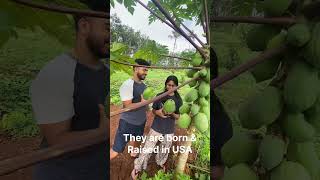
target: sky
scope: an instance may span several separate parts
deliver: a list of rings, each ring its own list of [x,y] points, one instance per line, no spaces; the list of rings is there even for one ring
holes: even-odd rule
[[[171,39],[167,36],[171,35],[173,30],[167,24],[163,23],[158,20],[154,22],[149,25],[148,15],[149,16],[150,12],[143,7],[137,3],[133,15],[129,13],[129,11],[125,8],[123,4],[119,4],[116,0],[115,2],[115,7],[111,9],[111,14],[116,13],[120,19],[122,23],[131,27],[135,30],[138,31],[138,30],[147,36],[151,39],[163,45],[167,45],[169,49],[172,53],[174,44],[174,39]],[[202,42],[206,42],[205,38],[202,36],[203,30],[201,26],[195,26],[195,22],[189,21],[183,23],[190,29],[193,30],[202,41]],[[175,52],[180,52],[187,49],[194,49],[192,45],[186,40],[181,36],[177,41],[177,45]],[[145,4],[147,4],[149,0],[140,0]]]

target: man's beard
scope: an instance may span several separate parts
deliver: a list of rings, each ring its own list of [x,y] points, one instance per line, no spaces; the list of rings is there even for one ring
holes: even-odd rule
[[[140,80],[144,80],[145,79],[145,75],[143,75],[137,74],[137,76]]]
[[[108,52],[109,51],[105,52],[102,51],[103,47],[97,43],[99,41],[97,41],[92,37],[88,37],[86,41],[87,45],[89,49],[93,55],[100,59],[107,58],[109,56]]]

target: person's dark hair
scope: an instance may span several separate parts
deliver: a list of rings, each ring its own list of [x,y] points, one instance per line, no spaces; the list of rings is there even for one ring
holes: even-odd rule
[[[135,61],[138,65],[142,65],[149,66],[152,64],[147,61],[143,59],[136,59]]]
[[[136,58],[135,63],[139,65],[150,66],[151,64],[151,63],[143,59],[137,59]],[[137,66],[133,66],[133,70],[135,67]]]
[[[165,92],[167,92],[166,86],[168,82],[173,81],[176,86],[180,85],[178,83],[178,78],[176,76],[172,75],[168,76],[165,82],[165,86],[163,94]],[[182,102],[182,99],[180,95],[177,90],[175,92],[174,90],[175,97],[181,100]]]
[[[80,0],[80,2],[81,2],[88,6],[89,10],[97,11],[102,12],[109,12],[110,8],[110,3],[106,3],[108,2],[104,0]],[[78,30],[78,23],[81,18],[86,17],[82,15],[75,14],[76,15],[73,15],[74,22],[75,24],[75,28],[77,32]]]

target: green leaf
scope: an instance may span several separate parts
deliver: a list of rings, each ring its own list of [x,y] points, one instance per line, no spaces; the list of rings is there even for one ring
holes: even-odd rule
[[[134,8],[132,7],[128,7],[128,11],[132,14],[134,13]]]
[[[117,42],[113,43],[112,44],[110,51],[110,52],[115,53],[117,52],[122,53],[128,48],[128,46],[122,43],[115,43]]]

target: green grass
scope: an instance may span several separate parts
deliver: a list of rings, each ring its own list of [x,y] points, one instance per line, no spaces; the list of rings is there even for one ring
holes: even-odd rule
[[[144,82],[148,87],[152,87],[155,91],[157,93],[161,93],[164,89],[164,85],[166,78],[170,75],[176,75],[179,81],[179,84],[183,82],[181,82],[181,77],[185,75],[185,71],[181,70],[179,71],[159,70],[149,70],[148,74]],[[110,91],[111,97],[111,104],[118,105],[122,104],[121,103],[119,93],[119,89],[122,83],[126,80],[132,77],[132,74],[128,74],[124,72],[116,72],[111,75],[110,79],[111,85],[111,93]],[[189,86],[185,86],[178,90],[178,91],[182,97],[187,93],[190,88]]]
[[[29,31],[22,30],[18,32],[19,34],[19,39],[11,38],[0,50],[0,130],[14,137],[20,138],[18,137],[34,136],[38,135],[39,131],[34,119],[33,118],[29,93],[29,89],[32,81],[38,72],[45,64],[56,56],[67,50],[67,48],[62,45],[56,40],[52,38],[40,31],[31,32]]]

